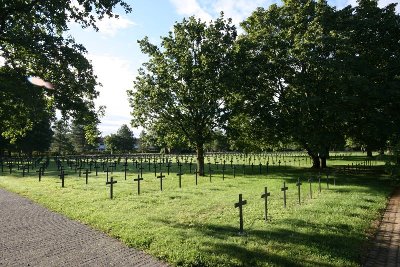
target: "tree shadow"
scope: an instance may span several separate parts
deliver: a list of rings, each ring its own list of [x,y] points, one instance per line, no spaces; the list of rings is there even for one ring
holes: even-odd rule
[[[204,224],[187,225],[171,221],[165,220],[160,221],[171,227],[179,229],[188,229],[195,230],[198,235],[206,236],[208,240],[212,239],[212,242],[206,241],[200,246],[203,253],[212,253],[222,258],[227,258],[239,264],[233,266],[263,266],[267,265],[282,266],[332,266],[332,263],[322,260],[328,258],[340,262],[351,262],[355,265],[361,261],[361,255],[352,252],[360,250],[365,238],[361,235],[348,234],[351,230],[351,226],[340,223],[329,223],[324,225],[322,230],[320,225],[307,221],[295,219],[286,220],[288,227],[284,228],[269,227],[266,225],[266,230],[255,230],[249,229],[242,235],[239,234],[238,228],[226,225]],[[305,246],[307,246],[312,253],[317,255],[312,259],[302,256],[298,257],[289,255],[301,255]],[[254,245],[249,246],[237,244],[242,243],[232,239],[232,237],[243,238],[243,244],[251,243]],[[287,250],[288,248],[294,250],[287,253],[278,253],[279,249]],[[312,232],[303,232],[299,229],[316,229]],[[268,243],[272,241],[275,246],[271,248]],[[321,260],[316,260],[320,257]]]

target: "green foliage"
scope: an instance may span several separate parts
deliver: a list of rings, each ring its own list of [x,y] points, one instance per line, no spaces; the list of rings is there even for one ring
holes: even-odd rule
[[[54,133],[51,146],[50,151],[59,155],[73,154],[74,150],[74,146],[72,142],[70,137],[71,131],[68,121],[64,118],[61,119],[56,121],[53,126],[53,131]]]
[[[0,121],[2,125],[0,129],[0,135],[9,142],[13,143],[33,129],[36,124],[51,120],[53,111],[51,107],[52,101],[53,100],[46,97],[43,89],[32,85],[22,76],[14,70],[6,67],[0,67],[0,97],[1,101],[0,106]]]
[[[233,133],[239,134],[237,139],[241,144],[254,143],[261,147],[270,144],[295,142],[305,148],[314,161],[314,167],[324,166],[330,148],[344,145],[346,136],[352,138],[358,143],[370,149],[376,149],[384,147],[389,137],[399,129],[398,118],[393,108],[400,103],[398,62],[400,49],[398,38],[400,34],[400,16],[395,13],[395,5],[380,9],[375,1],[359,1],[359,6],[354,8],[347,7],[342,10],[336,10],[324,1],[305,0],[301,1],[291,1],[287,0],[281,6],[273,5],[267,9],[259,8],[241,24],[246,33],[237,41],[237,66],[239,81],[239,96],[230,104],[238,111],[231,119],[230,125]]]
[[[34,124],[32,129],[27,132],[25,136],[17,141],[15,145],[13,150],[16,150],[20,152],[23,152],[29,155],[32,155],[32,152],[36,151],[37,152],[44,152],[48,151],[51,145],[53,134],[51,127],[51,122],[49,118],[43,118],[42,120]]]
[[[98,85],[90,62],[85,58],[86,50],[82,45],[76,43],[72,37],[65,34],[68,29],[68,24],[72,22],[78,23],[83,27],[92,27],[96,29],[95,21],[106,16],[114,17],[113,8],[118,5],[122,6],[127,13],[132,9],[122,0],[107,0],[97,1],[93,0],[73,1],[56,0],[52,1],[28,1],[16,0],[3,2],[0,6],[0,57],[4,58],[6,64],[0,69],[12,70],[14,77],[17,73],[19,77],[38,76],[52,83],[55,89],[45,91],[41,88],[28,88],[32,91],[38,91],[50,98],[52,107],[61,110],[64,115],[68,115],[88,121],[94,121],[98,118],[94,108],[93,100],[98,94],[94,87]],[[15,90],[15,93],[9,94],[9,90],[6,98],[1,97],[0,110],[0,117],[2,125],[2,135],[9,140],[14,141],[22,136],[33,127],[33,123],[27,118],[29,113],[26,102],[19,101],[24,97],[16,87],[21,87],[21,84],[16,85],[13,78],[1,76],[2,93],[5,85]],[[11,107],[18,112],[12,113],[8,120],[4,120],[2,113]],[[21,89],[28,87],[24,84]]]
[[[128,90],[130,104],[132,108],[132,126],[141,126],[147,129],[152,127],[161,128],[164,133],[162,137],[164,142],[171,146],[171,139],[184,140],[189,145],[197,149],[200,161],[204,160],[203,152],[204,144],[211,139],[214,129],[223,126],[223,118],[228,111],[225,104],[225,100],[230,90],[229,85],[234,74],[232,70],[232,52],[236,34],[235,27],[231,25],[231,21],[225,21],[222,16],[216,20],[208,24],[192,17],[174,25],[173,31],[166,37],[162,38],[161,48],[151,44],[147,37],[139,41],[142,52],[148,55],[150,59],[139,71],[139,75],[134,84],[135,90]],[[200,171],[202,175],[204,164],[200,164]]]
[[[348,85],[350,105],[354,111],[348,119],[348,132],[357,142],[371,151],[385,148],[388,140],[392,134],[399,133],[399,121],[397,108],[400,102],[400,73],[399,69],[400,47],[398,40],[400,33],[400,15],[395,12],[395,3],[380,9],[377,2],[361,0],[353,10],[352,16],[348,19],[347,30],[352,54],[349,58],[351,67]]]
[[[126,124],[123,124],[118,130],[116,134],[111,134],[105,137],[105,141],[106,149],[111,151],[112,153],[115,152],[128,152],[133,150],[136,142],[133,133]]]

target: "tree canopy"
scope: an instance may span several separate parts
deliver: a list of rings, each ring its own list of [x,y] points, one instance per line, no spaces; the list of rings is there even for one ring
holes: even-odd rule
[[[116,134],[111,134],[105,137],[105,141],[106,149],[111,151],[112,153],[115,152],[129,152],[134,150],[134,148],[136,141],[133,133],[126,124],[123,124],[118,130]]]
[[[92,27],[97,30],[96,21],[106,16],[112,17],[116,16],[112,10],[118,5],[122,6],[126,13],[132,10],[124,1],[116,0],[106,0],[102,1],[90,0],[66,1],[57,0],[47,1],[31,0],[27,1],[17,0],[14,1],[2,1],[0,8],[0,57],[4,59],[4,65],[0,66],[0,70],[2,74],[1,93],[8,95],[0,102],[0,116],[2,124],[7,124],[6,130],[1,132],[3,137],[14,141],[24,135],[33,125],[29,120],[26,124],[28,112],[23,112],[27,103],[18,101],[22,96],[20,87],[27,87],[20,82],[30,76],[38,76],[54,85],[54,90],[42,90],[41,93],[47,97],[47,104],[62,111],[63,115],[70,115],[88,121],[96,122],[98,120],[93,101],[99,93],[94,89],[97,84],[91,63],[85,57],[87,50],[81,45],[76,43],[72,36],[68,36],[64,33],[68,30],[68,23],[73,22],[77,23],[84,27]],[[2,114],[8,112],[10,106],[15,106],[17,102],[21,111],[12,120]],[[8,76],[18,77],[19,84],[14,83]]]
[[[204,175],[204,144],[210,140],[215,129],[224,125],[225,116],[229,112],[225,103],[230,90],[229,86],[234,74],[232,65],[233,61],[232,52],[237,33],[230,20],[226,20],[222,16],[208,24],[192,17],[174,25],[173,31],[166,37],[162,38],[161,48],[151,44],[147,38],[139,41],[142,52],[148,55],[150,59],[144,65],[134,83],[134,90],[128,90],[130,104],[133,109],[132,116],[133,116],[132,125],[146,128],[153,128],[162,129],[164,136],[173,136],[186,142],[197,151],[198,165],[200,175]],[[168,137],[163,139],[168,141]]]
[[[359,6],[354,8],[349,6],[341,10],[336,10],[324,1],[303,0],[299,1],[285,0],[281,6],[273,5],[267,9],[259,8],[246,20],[242,23],[245,33],[238,41],[238,55],[242,59],[241,77],[245,77],[240,85],[239,114],[232,119],[232,127],[236,129],[242,128],[251,141],[264,140],[275,142],[279,140],[293,141],[301,145],[313,159],[314,167],[325,166],[326,158],[331,147],[344,142],[345,138],[351,136],[358,138],[369,136],[374,140],[387,140],[387,136],[379,128],[384,125],[393,133],[390,107],[399,102],[398,69],[398,43],[399,16],[395,14],[394,5],[381,9],[377,7],[376,1],[359,1]],[[372,141],[364,139],[365,144]]]

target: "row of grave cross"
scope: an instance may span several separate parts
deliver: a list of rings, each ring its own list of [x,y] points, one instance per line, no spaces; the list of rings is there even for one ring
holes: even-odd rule
[[[242,194],[239,194],[239,201],[233,205],[235,208],[239,208],[239,234],[243,234],[244,233],[243,226],[243,206],[247,204],[247,200],[243,200]],[[268,220],[268,199],[271,195],[270,191],[269,193],[267,187],[265,187],[264,190],[260,197],[264,199],[264,219],[266,223]],[[286,186],[286,182],[284,182],[282,187],[281,190],[283,193],[283,207],[286,208],[287,201],[287,197],[286,192],[289,188]],[[296,185],[298,189],[298,203],[300,206],[301,202],[301,187],[302,183],[299,177],[296,183]],[[311,200],[312,198],[312,184],[313,180],[311,177],[309,180],[308,178],[309,186],[309,194]],[[318,180],[318,184],[319,192],[321,192],[321,178],[319,175]],[[327,174],[327,189],[329,189],[329,177]],[[334,177],[334,185],[336,185],[336,182]]]

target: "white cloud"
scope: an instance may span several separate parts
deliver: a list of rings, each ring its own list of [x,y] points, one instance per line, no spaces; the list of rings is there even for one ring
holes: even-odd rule
[[[118,18],[112,17],[114,18],[104,17],[103,19],[96,22],[96,25],[99,29],[99,33],[103,35],[103,36],[112,37],[116,35],[116,34],[119,30],[128,28],[137,24],[127,18],[122,16],[118,16],[120,17]]]
[[[232,18],[234,24],[237,25],[251,15],[252,12],[256,10],[257,7],[269,7],[270,5],[280,1],[268,0],[255,0],[251,1],[245,0],[238,0],[234,1],[230,0],[216,0],[213,5],[214,13],[219,14],[222,10],[224,13],[226,18]]]
[[[246,19],[257,7],[268,7],[274,3],[280,3],[280,0],[251,0],[253,1],[245,0],[188,0],[184,1],[180,0],[170,0],[175,7],[178,14],[182,15],[187,16],[195,15],[203,20],[208,22],[220,16],[220,12],[223,11],[225,18],[232,18],[233,23],[239,27],[239,23]]]
[[[129,61],[121,58],[109,55],[95,55],[89,54],[89,58],[92,62],[95,74],[98,76],[98,80],[103,86],[98,88],[100,95],[95,102],[97,107],[101,105],[106,106],[105,116],[101,119],[102,121],[98,128],[102,131],[104,136],[110,133],[115,133],[118,128],[123,124],[130,125],[130,109],[126,90],[132,88],[134,79],[136,75],[136,71],[133,70],[133,67]]]
[[[196,0],[170,0],[172,3],[176,8],[178,14],[185,16],[191,16],[193,15],[202,20],[208,22],[212,20],[213,16],[209,13],[204,10]]]
[[[396,10],[397,13],[400,13],[400,4],[398,1],[394,0],[382,0],[378,1],[378,6],[381,8],[388,6],[388,5],[393,3],[397,3]],[[338,7],[341,8],[348,5],[352,5],[353,7],[357,5],[358,5],[357,0],[346,0],[344,4],[343,5],[337,4]],[[343,2],[338,0],[335,2]]]

